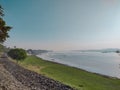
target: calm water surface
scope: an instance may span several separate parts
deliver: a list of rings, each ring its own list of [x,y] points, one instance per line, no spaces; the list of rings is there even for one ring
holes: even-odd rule
[[[97,73],[110,76],[120,78],[120,55],[119,55],[116,53],[109,53],[93,52],[86,52],[70,51],[65,51],[67,52],[63,51],[65,52],[51,52],[39,55],[37,56],[47,60],[57,62],[64,64],[66,64],[70,66],[72,66],[83,69],[88,71]]]

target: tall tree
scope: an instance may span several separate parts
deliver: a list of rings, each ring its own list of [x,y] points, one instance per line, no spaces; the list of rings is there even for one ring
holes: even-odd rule
[[[3,19],[2,17],[4,16],[3,8],[0,6],[0,43],[3,43],[6,39],[7,38],[9,37],[8,32],[12,27],[6,25],[6,23]]]

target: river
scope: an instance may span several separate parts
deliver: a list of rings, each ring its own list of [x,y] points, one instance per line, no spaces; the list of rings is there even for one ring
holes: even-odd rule
[[[43,59],[51,61],[60,63],[75,67],[86,70],[92,72],[101,74],[109,76],[114,77],[120,78],[120,55],[119,55],[116,53],[109,53],[93,52],[88,52],[72,51],[60,51],[58,52],[50,52],[39,55],[36,56],[40,57],[43,58]]]

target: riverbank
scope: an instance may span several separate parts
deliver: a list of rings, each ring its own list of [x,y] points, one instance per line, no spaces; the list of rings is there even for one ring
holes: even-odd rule
[[[2,58],[1,60],[0,58],[0,62],[3,66],[11,75],[11,76],[15,78],[16,80],[17,81],[21,83],[21,85],[28,87],[30,89],[13,89],[15,88],[11,89],[2,89],[5,90],[76,90],[67,85],[65,85],[57,81],[44,76],[44,75],[39,74],[37,73],[24,68],[13,62],[6,58]],[[6,82],[7,82],[7,80],[3,80]],[[9,76],[8,77],[9,79]]]
[[[63,83],[72,86],[70,87],[74,87],[78,89],[79,90],[83,90],[81,89],[86,90],[120,90],[120,80],[115,78],[109,78],[105,76],[91,73],[83,70],[72,67],[71,67],[64,65],[56,63],[50,62],[51,61],[46,61],[42,59],[35,56],[28,56],[26,59],[18,63],[23,67],[36,72],[42,74],[55,80],[57,80]]]
[[[65,51],[61,52],[51,52],[39,55],[36,55],[41,58],[49,61],[61,63],[67,65],[81,69],[91,72],[100,74],[112,77],[115,77],[120,78],[120,70],[119,66],[120,62],[120,56],[118,54],[114,53],[108,53],[92,52],[78,52],[70,51],[68,52]]]
[[[5,69],[3,64],[0,62],[0,90],[32,90],[28,87],[23,85],[21,82],[17,81],[15,77],[13,77],[13,75]],[[1,61],[1,60],[0,59],[0,61]]]

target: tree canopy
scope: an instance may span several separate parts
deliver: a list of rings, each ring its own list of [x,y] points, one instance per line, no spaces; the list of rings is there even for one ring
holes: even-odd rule
[[[9,56],[13,59],[18,60],[16,61],[23,60],[27,57],[27,54],[25,50],[24,49],[14,48],[16,49],[12,49],[8,52],[8,56]]]
[[[1,5],[0,6],[0,16],[4,16],[3,9]]]
[[[0,43],[3,43],[6,39],[7,38],[9,37],[8,32],[12,27],[6,25],[6,23],[3,19],[2,17],[4,16],[3,9],[0,5]]]

